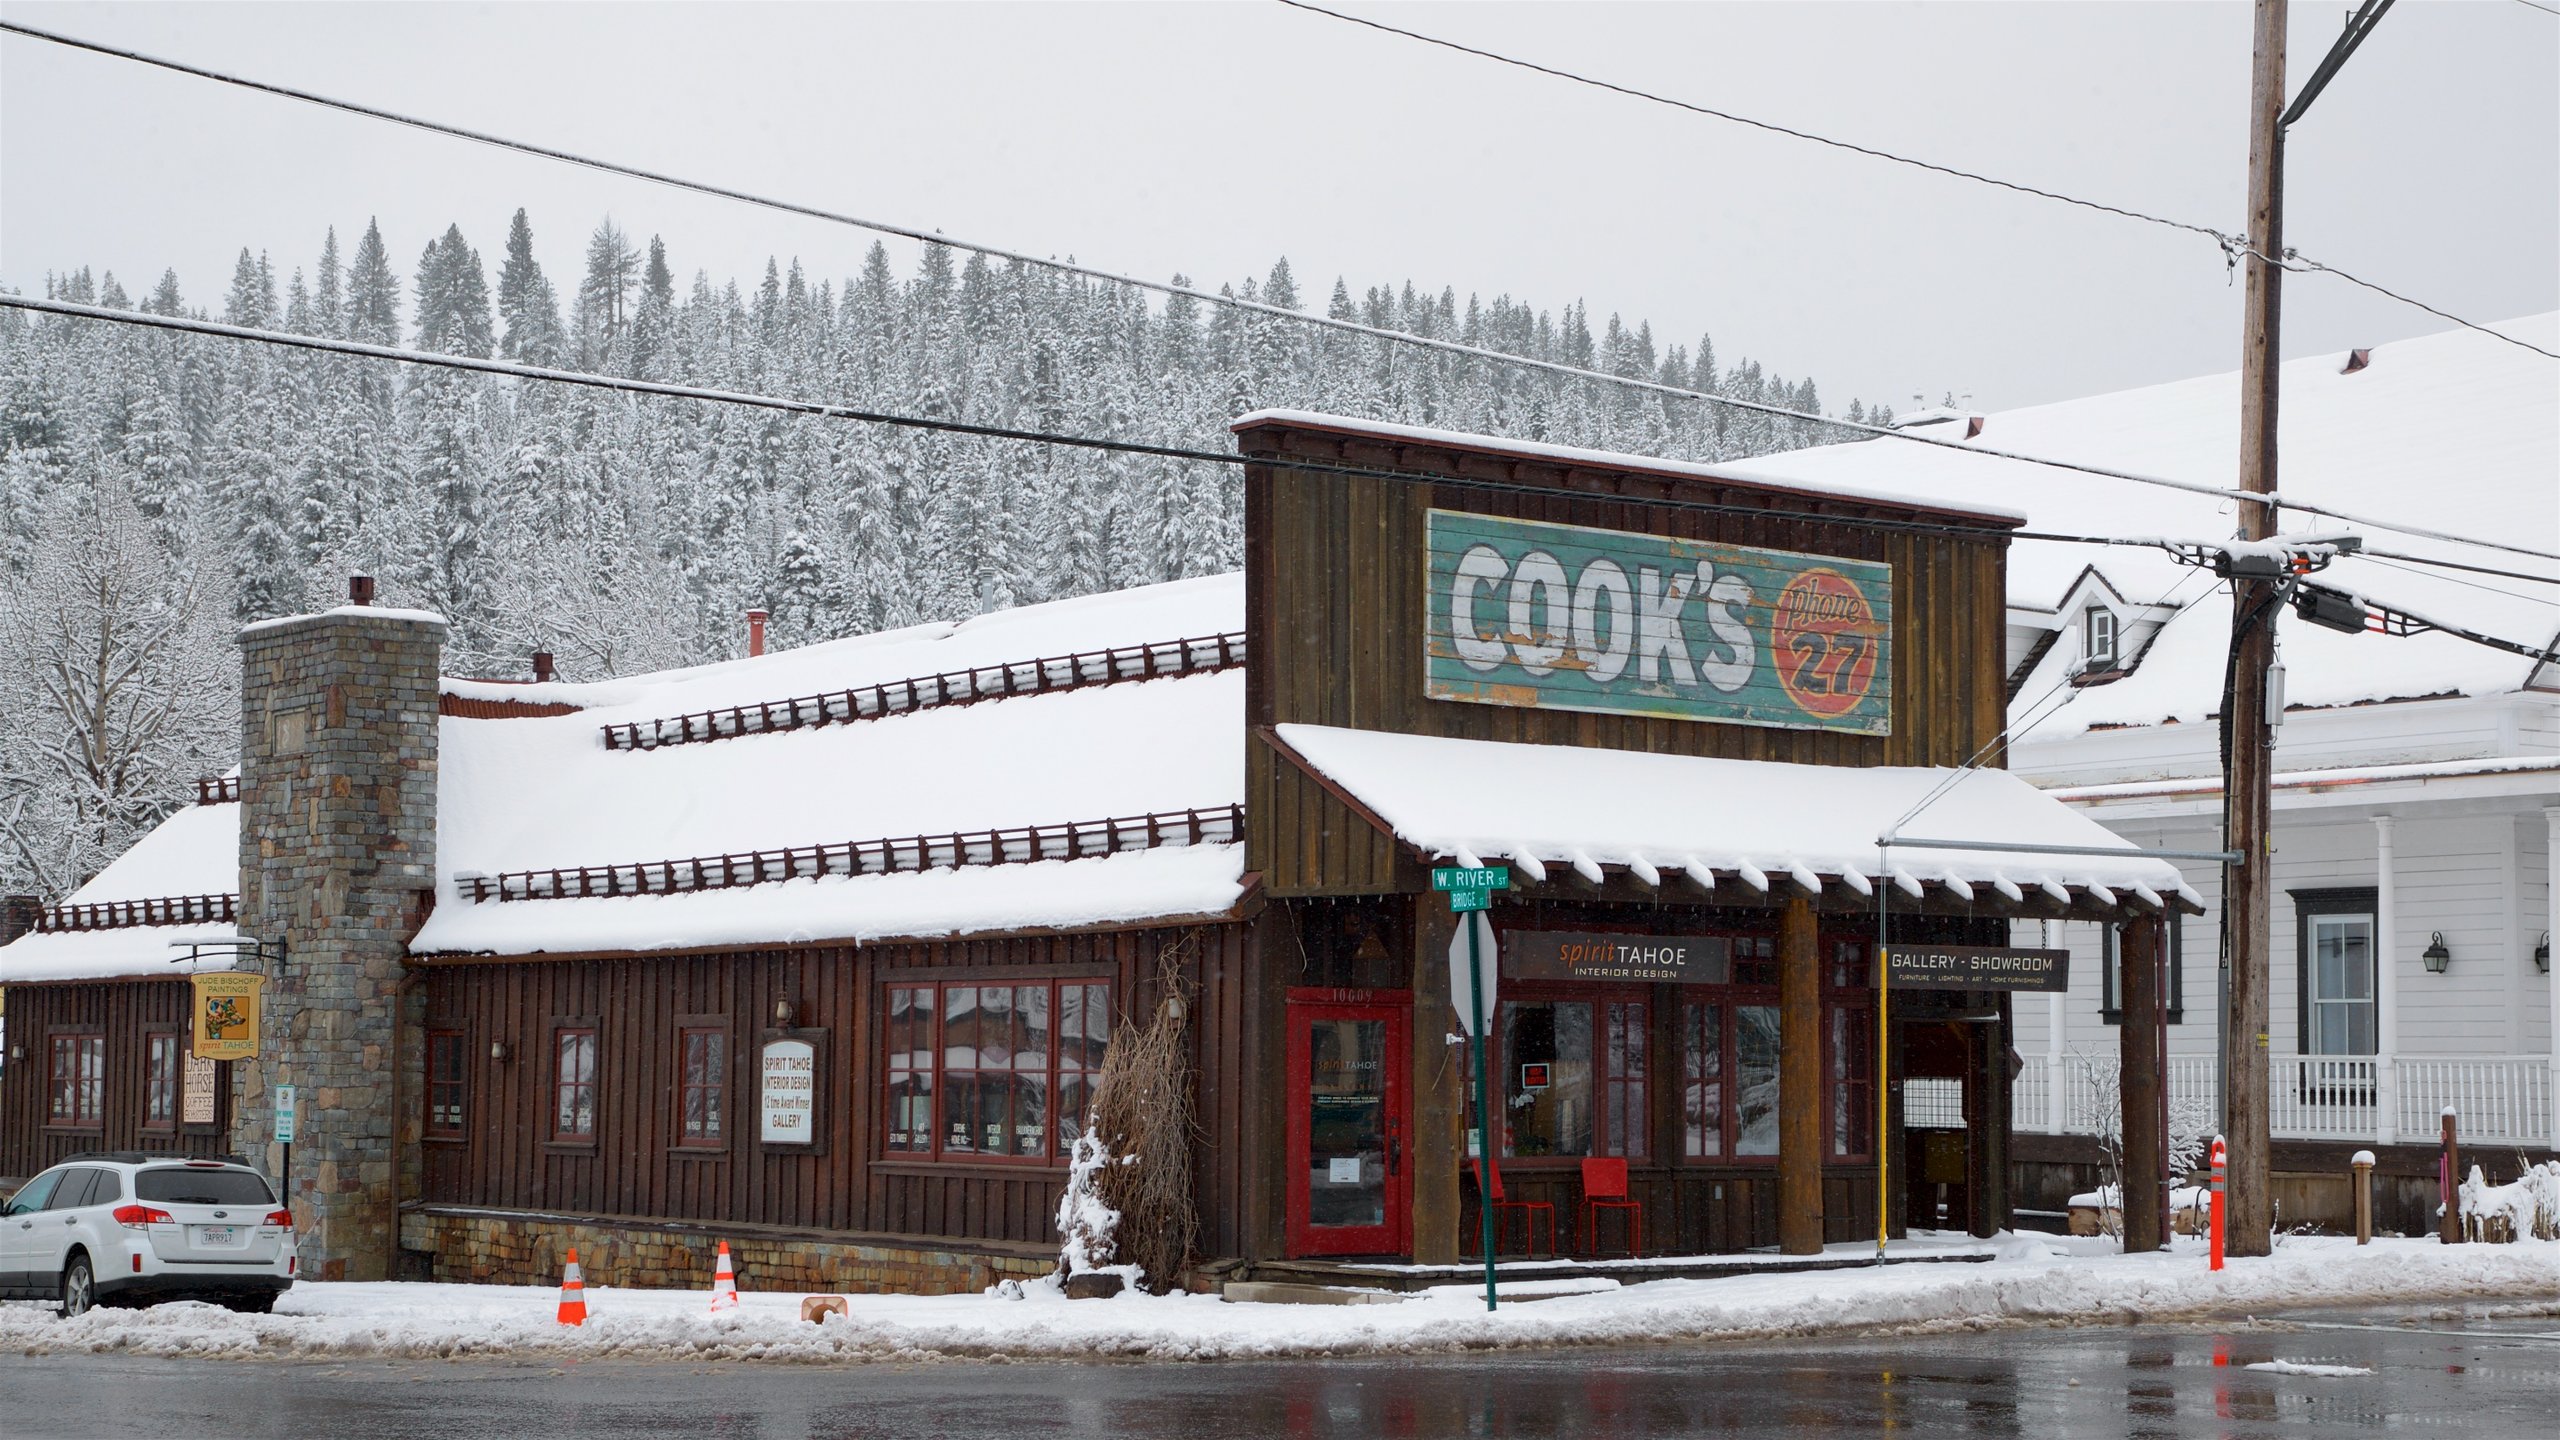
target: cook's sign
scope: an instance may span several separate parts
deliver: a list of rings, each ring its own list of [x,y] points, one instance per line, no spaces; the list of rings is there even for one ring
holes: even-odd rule
[[[1889,984],[1894,988],[1938,988],[2053,993],[2067,991],[2070,951],[2059,949],[2016,949],[1958,946],[1894,945],[1887,948]]]
[[[1641,715],[1774,727],[1890,734],[1892,571],[1886,564],[1433,509],[1427,513],[1426,692],[1431,698],[1504,706]]]

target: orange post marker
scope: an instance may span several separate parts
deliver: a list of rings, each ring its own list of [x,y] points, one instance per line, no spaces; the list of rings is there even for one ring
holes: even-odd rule
[[[582,1327],[587,1318],[587,1309],[583,1296],[582,1274],[575,1249],[568,1251],[557,1316],[559,1324]]]
[[[2210,1252],[2209,1269],[2219,1271],[2224,1268],[2226,1231],[2225,1226],[2227,1157],[2226,1144],[2222,1137],[2213,1138],[2210,1149]]]
[[[714,1283],[710,1304],[710,1310],[717,1311],[736,1307],[739,1302],[731,1256],[726,1240],[719,1243]]]

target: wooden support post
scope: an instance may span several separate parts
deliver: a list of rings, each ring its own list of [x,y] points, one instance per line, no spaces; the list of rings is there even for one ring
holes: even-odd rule
[[[2456,1111],[2448,1106],[2441,1117],[2440,1192],[2442,1212],[2440,1220],[2440,1242],[2447,1245],[2461,1243],[2464,1237],[2460,1213],[2459,1191],[2464,1178],[2460,1169]]]
[[[1407,898],[1414,908],[1412,973],[1411,1122],[1407,1161],[1410,1184],[1412,1258],[1418,1264],[1451,1265],[1459,1262],[1462,1221],[1461,1190],[1466,1108],[1461,1060],[1466,1051],[1445,1041],[1454,1029],[1448,951],[1455,930],[1454,917],[1440,894],[1427,893]]]
[[[2163,1020],[2159,958],[2160,919],[2145,915],[2122,923],[2118,934],[2120,1016],[2119,1039],[2123,1194],[2120,1198],[2125,1251],[2143,1253],[2165,1248],[2168,1242],[2165,1180],[2167,1164],[2164,1127]]]
[[[2376,1158],[2371,1150],[2359,1150],[2351,1159],[2356,1241],[2359,1246],[2370,1244],[2372,1236],[2372,1172]]]
[[[1781,1252],[1792,1255],[1819,1254],[1825,1238],[1822,1186],[1822,1143],[1823,1078],[1821,1032],[1821,965],[1816,918],[1809,897],[1797,893],[1787,897],[1780,917],[1778,956],[1780,973],[1779,1228]]]

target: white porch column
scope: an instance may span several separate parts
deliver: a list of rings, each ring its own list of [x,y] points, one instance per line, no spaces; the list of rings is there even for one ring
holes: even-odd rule
[[[2047,1133],[2057,1135],[2065,1133],[2068,1113],[2068,1079],[2066,1067],[2067,996],[2061,992],[2048,993],[2048,1045],[2044,1061],[2047,1089],[2047,1115],[2045,1121]],[[2057,921],[2044,920],[2040,922],[2042,948],[2057,948],[2056,937]]]
[[[2546,860],[2548,871],[2545,931],[2560,937],[2560,806],[2544,807],[2549,836]],[[2560,1152],[2560,976],[2554,976],[2549,988],[2551,1028],[2551,1146]]]
[[[2377,907],[2374,952],[2377,1029],[2376,1083],[2376,1143],[2386,1145],[2396,1143],[2398,1103],[2394,1062],[2399,1045],[2398,1030],[2396,942],[2397,935],[2392,816],[2383,813],[2372,818],[2377,832]]]

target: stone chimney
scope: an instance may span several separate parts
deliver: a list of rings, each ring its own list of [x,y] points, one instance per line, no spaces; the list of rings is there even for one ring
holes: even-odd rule
[[[9,944],[35,928],[44,910],[42,898],[31,895],[0,895],[0,947]]]
[[[272,1085],[297,1086],[298,1131],[286,1188],[297,1221],[302,1273],[316,1279],[382,1280],[394,1274],[400,1142],[415,1131],[416,1037],[402,1034],[405,947],[432,901],[435,863],[438,689],[443,621],[417,612],[342,610],[260,623],[243,631],[241,931],[284,948],[282,958],[267,960],[259,1058],[234,1064],[233,1148],[278,1174],[283,1156],[272,1141]],[[367,584],[351,588],[360,606],[371,598]]]

